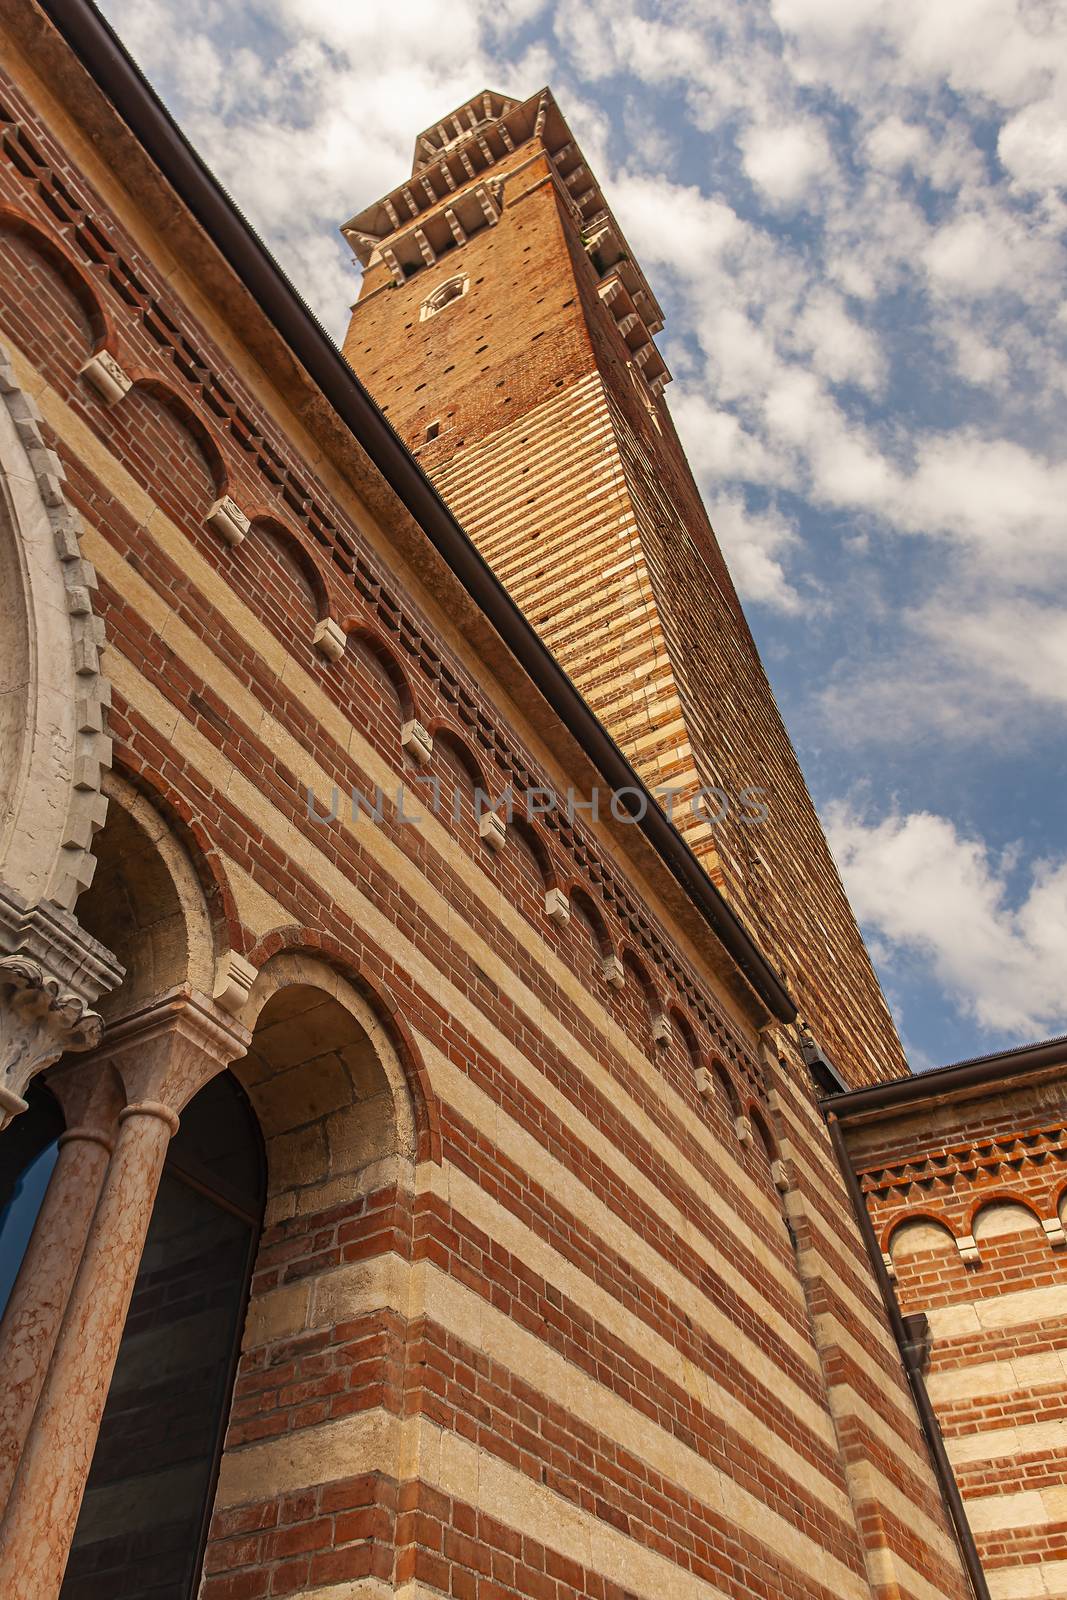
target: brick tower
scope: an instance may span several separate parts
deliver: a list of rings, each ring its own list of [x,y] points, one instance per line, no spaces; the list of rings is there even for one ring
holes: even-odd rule
[[[344,348],[346,356],[500,577],[649,785],[663,793],[681,832],[790,986],[816,1038],[852,1083],[904,1071],[899,1043],[663,395],[670,376],[653,338],[663,325],[660,307],[549,91],[520,102],[485,91],[417,137],[411,177],[343,228],[365,270]],[[761,824],[742,795],[758,785],[769,814]],[[699,790],[718,791],[703,811],[691,803]]]

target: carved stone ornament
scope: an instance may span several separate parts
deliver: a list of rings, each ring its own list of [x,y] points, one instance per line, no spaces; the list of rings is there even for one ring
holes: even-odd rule
[[[23,955],[0,956],[0,1113],[5,1123],[27,1107],[22,1092],[35,1074],[54,1063],[64,1052],[91,1049],[101,1040],[102,1022],[99,1014],[89,1008],[84,1000],[47,973],[38,963]]]
[[[82,375],[89,382],[106,404],[113,405],[122,400],[132,387],[132,381],[127,375],[116,358],[109,351],[101,350],[89,359],[80,370]]]
[[[92,1008],[98,996],[118,986],[124,968],[107,949],[85,932],[70,913],[48,901],[29,906],[14,892],[0,884],[0,1127],[26,1108],[24,1091],[31,1078],[68,1052],[91,1049],[100,1041],[101,1019]]]
[[[243,541],[250,528],[250,520],[230,496],[224,495],[215,501],[210,508],[205,519],[206,525],[218,533],[229,544],[236,545]]]

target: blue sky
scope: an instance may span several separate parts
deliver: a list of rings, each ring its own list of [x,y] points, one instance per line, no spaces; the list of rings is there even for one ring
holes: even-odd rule
[[[340,337],[359,279],[336,226],[408,172],[414,133],[485,86],[523,97],[550,82],[666,310],[660,343],[676,378],[667,393],[915,1068],[1067,1030],[1067,300],[1067,7],[1062,0],[626,0],[406,0],[398,6],[318,0],[106,0],[104,9],[168,104],[332,332]]]

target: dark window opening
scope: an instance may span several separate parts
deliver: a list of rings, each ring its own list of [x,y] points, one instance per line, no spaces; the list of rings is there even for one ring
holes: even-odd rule
[[[130,1600],[193,1600],[197,1594],[265,1197],[265,1159],[259,1126],[243,1091],[233,1076],[225,1071],[206,1085],[183,1112],[161,1179],[61,1593],[62,1600],[96,1600],[103,1592]]]

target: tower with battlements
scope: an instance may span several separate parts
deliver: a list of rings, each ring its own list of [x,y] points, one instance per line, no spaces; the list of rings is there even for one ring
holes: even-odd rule
[[[661,794],[679,829],[788,984],[820,1045],[853,1083],[902,1071],[900,1046],[664,396],[670,375],[654,340],[664,322],[659,303],[550,91],[520,102],[485,91],[418,136],[410,178],[347,222],[343,230],[365,271],[344,348],[348,359],[496,571],[647,783]]]

